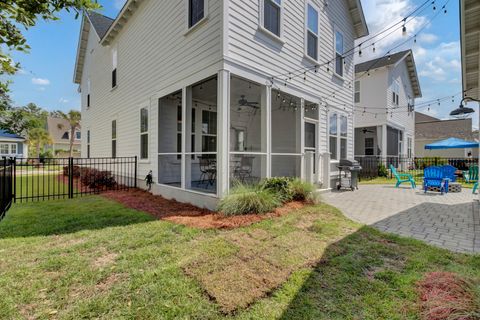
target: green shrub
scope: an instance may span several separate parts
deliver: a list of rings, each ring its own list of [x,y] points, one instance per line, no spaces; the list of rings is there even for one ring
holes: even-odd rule
[[[300,180],[302,179],[295,178],[297,179],[294,179],[289,182],[291,195],[292,195],[292,200],[299,201],[309,201],[313,199],[312,197],[316,189],[314,185],[310,183]]]
[[[380,163],[378,165],[378,176],[381,177],[388,177],[388,171],[384,164]]]
[[[417,158],[414,160],[416,168],[422,170],[430,166],[441,166],[449,164],[448,159],[439,157],[426,157],[422,158]]]
[[[250,185],[244,185],[240,184],[231,190],[230,194],[220,201],[218,210],[227,216],[253,214],[261,214],[273,211],[273,210],[282,205],[281,199],[272,191],[263,188],[259,185],[254,186]]]
[[[276,194],[280,198],[282,202],[288,202],[293,200],[293,196],[291,188],[291,183],[292,179],[285,177],[274,177],[272,178],[268,178],[263,181],[260,186],[263,190],[268,190]]]

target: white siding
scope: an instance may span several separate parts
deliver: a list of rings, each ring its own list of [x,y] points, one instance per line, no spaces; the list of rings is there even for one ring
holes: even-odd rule
[[[139,165],[139,176],[144,176],[151,169],[155,169],[157,149],[156,137],[157,133],[158,103],[156,93],[183,80],[220,61],[222,57],[221,50],[222,39],[221,34],[222,10],[221,1],[209,1],[208,19],[186,35],[186,8],[184,0],[166,1],[147,0],[142,2],[109,47],[99,46],[95,32],[91,29],[82,81],[82,105],[83,125],[82,155],[86,157],[86,130],[91,130],[91,156],[111,156],[111,122],[114,117],[117,121],[117,156],[130,156],[139,155],[140,107],[149,106],[149,148],[150,160]],[[111,85],[112,57],[111,46],[116,46],[118,50],[117,88],[112,90]],[[86,109],[86,90],[88,76],[91,80],[91,108]],[[215,75],[215,70],[209,75]]]

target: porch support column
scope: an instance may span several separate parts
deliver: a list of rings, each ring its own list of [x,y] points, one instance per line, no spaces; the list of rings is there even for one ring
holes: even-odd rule
[[[382,126],[382,130],[381,132],[382,136],[381,147],[382,151],[381,152],[381,156],[385,158],[387,157],[387,125],[385,124],[383,125]]]
[[[305,121],[304,117],[305,111],[304,106],[305,108],[305,99],[302,98],[300,102],[300,112],[299,116],[300,126],[300,143],[301,163],[300,161],[301,167],[301,179],[304,180],[307,178],[305,162],[306,157],[305,152]]]
[[[186,120],[185,122],[186,117],[187,101],[189,97],[188,98],[187,91],[188,87],[183,87],[182,90],[182,125],[181,123],[182,131],[182,135],[183,141],[185,141],[186,125]],[[186,188],[186,156],[185,158],[186,147],[185,143],[182,143],[181,150],[182,155],[181,156],[181,188],[184,189]]]
[[[181,105],[185,105],[185,109],[183,109],[182,114],[182,136],[183,140],[182,147],[182,153],[183,151],[182,160],[185,164],[185,188],[191,189],[192,185],[192,160],[190,155],[185,155],[185,152],[191,152],[191,132],[192,117],[191,116],[192,112],[193,100],[192,87],[190,86],[185,88],[186,93],[186,97],[185,104]]]
[[[223,198],[228,193],[229,185],[229,156],[230,114],[230,72],[227,70],[220,70],[218,73],[218,93],[217,122],[217,194],[219,198]]]
[[[272,91],[270,86],[262,86],[261,107],[261,126],[262,152],[266,152],[267,155],[264,159],[262,156],[262,167],[261,172],[262,178],[267,177],[271,177],[271,115],[271,111]]]

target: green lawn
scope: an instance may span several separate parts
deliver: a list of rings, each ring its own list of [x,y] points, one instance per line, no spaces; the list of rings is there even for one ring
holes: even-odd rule
[[[428,246],[420,242],[383,234],[345,219],[336,209],[326,205],[309,206],[279,218],[267,220],[248,227],[232,230],[198,230],[162,221],[153,220],[150,216],[97,196],[72,200],[15,205],[0,224],[0,313],[3,319],[33,318],[38,319],[220,319],[228,318],[241,319],[419,319],[418,296],[415,285],[427,271],[454,271],[475,285],[476,295],[480,297],[480,256],[456,254]]]
[[[68,187],[66,183],[63,183],[63,174],[45,173],[47,174],[41,174],[17,175],[16,180],[16,195],[24,197],[35,197],[37,196],[44,197],[56,195],[68,194]]]

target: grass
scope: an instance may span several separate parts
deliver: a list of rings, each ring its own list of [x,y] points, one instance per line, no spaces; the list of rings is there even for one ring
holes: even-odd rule
[[[18,175],[16,178],[16,191],[17,195],[22,196],[26,196],[30,197],[35,196],[42,196],[55,195],[68,194],[68,186],[62,181],[63,175],[61,174],[42,174],[38,175],[34,174],[27,175]]]
[[[152,219],[149,215],[127,208],[101,197],[94,196],[74,200],[15,205],[0,224],[0,314],[7,319],[38,318],[72,319],[87,318],[122,319],[418,319],[420,314],[416,284],[426,272],[439,271],[454,272],[472,283],[476,296],[480,297],[480,256],[462,255],[431,247],[420,242],[384,234],[345,219],[335,208],[321,204],[307,207],[278,218],[266,220],[248,227],[232,230],[199,230]]]

